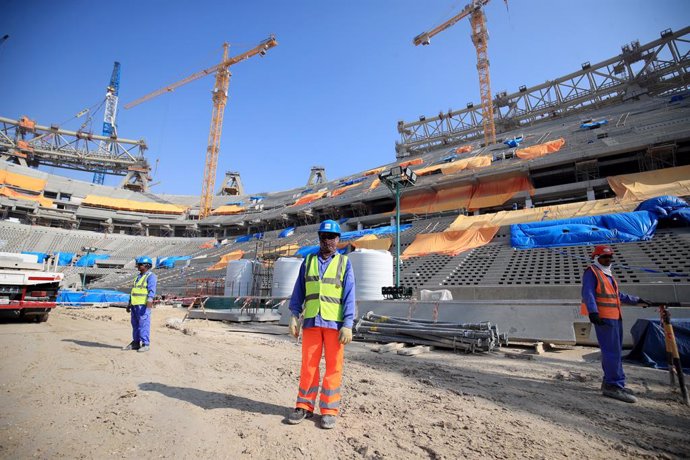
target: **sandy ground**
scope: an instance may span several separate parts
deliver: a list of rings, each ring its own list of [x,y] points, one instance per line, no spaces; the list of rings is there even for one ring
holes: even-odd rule
[[[285,328],[267,327],[279,336],[236,331],[238,326],[200,320],[187,321],[191,334],[164,327],[165,319],[184,316],[184,311],[161,308],[155,310],[150,353],[124,352],[119,348],[129,340],[128,314],[122,309],[56,310],[44,324],[0,323],[0,457],[5,458],[304,458],[545,458],[674,458],[690,456],[690,409],[679,404],[677,394],[668,389],[666,372],[626,365],[630,386],[640,394],[640,402],[634,406],[601,397],[598,391],[600,372],[596,349],[578,349],[535,356],[531,360],[506,357],[505,352],[471,356],[437,352],[411,357],[371,352],[372,345],[358,343],[347,346],[344,379],[344,406],[336,428],[328,432],[317,427],[318,417],[295,427],[284,423],[295,399],[299,373],[300,345],[287,337]],[[520,349],[510,349],[509,353],[526,353]]]

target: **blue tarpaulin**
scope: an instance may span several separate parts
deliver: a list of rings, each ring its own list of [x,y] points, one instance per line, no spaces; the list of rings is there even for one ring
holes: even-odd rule
[[[638,319],[630,330],[634,341],[634,347],[626,357],[626,360],[641,362],[648,366],[661,369],[668,369],[663,328],[659,319]],[[679,351],[680,358],[684,373],[690,374],[690,320],[683,318],[672,318],[671,322],[673,327]]]
[[[288,227],[280,232],[278,236],[278,238],[284,238],[289,236],[293,234],[295,230],[295,227]]]
[[[250,200],[254,202],[259,202],[263,200],[265,198],[262,196],[250,196]]]
[[[342,233],[340,237],[340,241],[345,241],[353,239],[359,238],[366,235],[383,235],[395,233],[396,229],[396,226],[385,226],[376,228],[353,231],[347,232]],[[413,226],[410,224],[404,224],[400,226],[400,232],[404,232]]]
[[[455,161],[460,156],[455,153],[451,153],[451,154],[444,157],[439,160],[438,163],[447,163]]]
[[[39,263],[43,263],[48,257],[48,253],[29,251],[22,251],[21,255],[22,254],[34,255],[37,256],[37,262]]]
[[[676,196],[668,195],[657,197],[643,201],[634,211],[648,211],[654,214],[660,220],[667,219],[687,224],[690,224],[690,205],[683,199]]]
[[[156,268],[160,268],[173,269],[177,261],[183,261],[191,259],[191,256],[170,256],[164,257],[158,259],[156,263]]]
[[[80,267],[93,267],[94,263],[99,260],[106,260],[110,258],[110,255],[104,254],[88,254],[83,256],[76,262],[75,266]]]
[[[514,138],[505,140],[503,143],[509,147],[514,148],[518,147],[523,140],[523,136],[519,136]]]
[[[604,125],[608,124],[608,120],[606,119],[602,119],[604,120],[592,121],[580,124],[580,129],[594,129]]]
[[[235,239],[235,243],[249,242],[253,239],[263,239],[264,233],[262,232],[260,233],[256,233],[251,235],[247,235],[241,236]]]
[[[81,291],[59,290],[57,298],[57,303],[61,304],[74,305],[85,303],[129,303],[129,294],[123,293],[119,291],[103,289],[93,289],[91,290]]]
[[[341,182],[339,185],[342,186],[346,186],[351,185],[364,181],[366,178],[367,177],[360,177],[346,181]]]
[[[523,249],[550,247],[621,243],[648,240],[653,237],[658,221],[655,215],[647,211],[634,212],[584,217],[511,225],[511,244],[514,248]]]
[[[58,265],[61,266],[69,266],[73,260],[75,256],[75,253],[71,252],[59,252],[58,255]]]

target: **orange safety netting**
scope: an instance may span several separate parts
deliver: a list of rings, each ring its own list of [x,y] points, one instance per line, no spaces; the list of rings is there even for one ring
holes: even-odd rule
[[[458,231],[473,227],[507,226],[507,225],[568,218],[627,212],[633,211],[639,203],[635,201],[625,201],[615,198],[572,203],[566,204],[506,211],[472,216],[459,215],[447,230]]]
[[[455,149],[455,153],[459,154],[466,153],[470,152],[474,150],[474,147],[471,145],[465,145]]]
[[[40,192],[44,190],[47,180],[36,178],[4,170],[0,172],[0,185],[8,185],[30,191]]]
[[[240,213],[245,211],[247,209],[241,206],[235,205],[224,205],[215,209],[210,213],[213,215],[231,215]]]
[[[366,235],[350,243],[354,248],[359,249],[389,250],[392,244],[392,238],[379,238],[375,235]]]
[[[294,204],[292,206],[307,204],[317,200],[323,197],[326,193],[325,191],[321,192],[317,192],[308,194],[303,196],[296,200]]]
[[[215,264],[207,269],[207,271],[213,271],[223,269],[227,267],[229,261],[238,260],[242,258],[244,254],[244,250],[236,250],[222,256],[220,260]]]
[[[376,175],[377,175],[382,172],[387,168],[385,167],[377,167],[379,168],[374,168],[367,171],[363,173],[363,176]]]
[[[44,197],[43,195],[34,195],[24,194],[16,191],[5,186],[0,186],[0,195],[16,199],[30,201],[38,202],[40,206],[45,207],[50,207],[53,205],[53,201]]]
[[[416,158],[416,159],[405,161],[400,163],[399,166],[403,168],[410,166],[420,165],[424,163],[423,159],[421,158]]]
[[[608,176],[608,182],[611,188],[619,198],[627,200],[643,200],[653,198],[657,196],[668,195],[686,196],[690,195],[690,165],[625,175],[613,176]]]
[[[419,257],[431,254],[440,254],[454,256],[468,250],[485,245],[492,240],[500,227],[482,227],[478,228],[472,227],[465,230],[459,231],[449,231],[426,234],[418,234],[413,242],[402,254],[402,259],[407,259],[411,257]]]
[[[347,191],[351,189],[359,186],[362,185],[362,181],[357,183],[345,186],[335,189],[331,192],[331,197],[336,197]]]
[[[170,214],[183,214],[188,207],[180,205],[151,202],[144,202],[126,199],[122,199],[93,195],[87,195],[81,204],[96,207],[119,210],[124,210],[149,213]]]
[[[555,140],[540,144],[516,150],[515,155],[522,159],[534,159],[559,151],[565,144],[565,138],[560,138]]]
[[[474,192],[467,208],[471,210],[479,209],[501,205],[506,202],[519,192],[526,191],[531,195],[534,193],[534,188],[526,175],[520,174],[496,179],[480,181]]]

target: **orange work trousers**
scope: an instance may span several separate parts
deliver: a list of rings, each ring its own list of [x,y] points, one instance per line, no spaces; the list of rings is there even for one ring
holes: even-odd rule
[[[300,379],[296,407],[313,412],[316,404],[317,393],[319,392],[320,372],[319,368],[322,354],[325,351],[325,373],[321,387],[319,402],[320,411],[322,415],[338,415],[341,397],[341,387],[344,351],[344,345],[339,343],[338,336],[338,330],[316,327],[303,329],[302,344],[302,361]]]

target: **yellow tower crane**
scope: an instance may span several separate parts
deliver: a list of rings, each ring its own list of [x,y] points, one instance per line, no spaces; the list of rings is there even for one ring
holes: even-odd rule
[[[264,56],[267,50],[278,45],[276,38],[272,35],[252,49],[236,56],[228,58],[229,43],[225,43],[223,47],[223,58],[221,63],[193,74],[184,79],[148,94],[136,100],[125,105],[126,110],[165,93],[171,92],[181,86],[210,74],[216,73],[215,87],[212,94],[213,108],[211,124],[208,140],[199,215],[199,219],[202,219],[210,214],[212,206],[212,199],[214,191],[224,112],[226,104],[231,73],[229,67],[256,55]]]
[[[432,37],[456,24],[462,19],[469,16],[472,29],[472,40],[476,49],[482,111],[482,121],[485,141],[486,145],[496,143],[496,137],[491,89],[488,53],[487,49],[488,35],[483,7],[487,5],[490,0],[473,0],[470,4],[466,5],[460,13],[434,28],[418,35],[413,40],[413,45],[429,45]]]

